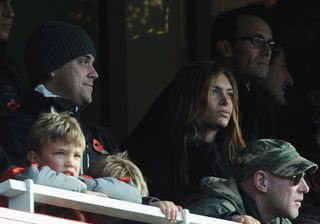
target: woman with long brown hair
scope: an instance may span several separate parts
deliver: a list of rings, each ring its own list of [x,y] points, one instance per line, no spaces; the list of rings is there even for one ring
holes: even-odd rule
[[[129,137],[123,147],[128,150],[131,157],[141,168],[146,177],[153,195],[181,203],[187,198],[197,191],[201,178],[207,176],[232,177],[231,165],[237,151],[245,146],[238,123],[238,93],[236,83],[231,74],[223,67],[212,61],[198,61],[184,67],[178,71],[174,79],[155,101],[146,115]]]

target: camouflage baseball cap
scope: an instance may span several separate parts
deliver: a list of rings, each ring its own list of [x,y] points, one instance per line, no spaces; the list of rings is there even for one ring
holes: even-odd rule
[[[292,144],[281,140],[271,139],[260,139],[252,142],[248,144],[246,148],[241,151],[238,155],[235,162],[235,175],[237,180],[245,180],[252,176],[256,170],[264,170],[272,173],[279,176],[292,176],[308,171],[314,172],[318,168],[317,164],[314,163],[300,156]]]

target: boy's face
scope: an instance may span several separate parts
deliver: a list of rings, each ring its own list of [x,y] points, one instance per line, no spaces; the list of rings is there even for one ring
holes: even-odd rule
[[[79,176],[80,170],[81,158],[84,150],[84,146],[76,146],[73,144],[67,144],[63,141],[59,140],[46,145],[41,149],[41,154],[37,156],[39,161],[30,161],[33,162],[38,162],[39,166],[43,166],[47,165],[48,166],[55,171],[63,173],[67,175],[75,176]]]

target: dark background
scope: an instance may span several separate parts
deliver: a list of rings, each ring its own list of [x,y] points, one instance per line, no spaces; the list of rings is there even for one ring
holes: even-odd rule
[[[23,55],[24,41],[34,27],[48,20],[61,20],[71,22],[84,28],[95,41],[98,52],[97,67],[100,76],[94,94],[94,103],[87,108],[85,118],[94,123],[111,126],[118,141],[122,141],[137,123],[161,89],[170,81],[176,71],[180,66],[198,58],[209,58],[210,52],[210,22],[213,15],[222,10],[248,4],[254,0],[219,0],[86,0],[13,0],[13,6],[16,14],[8,51],[9,55],[14,58],[19,65],[23,68]],[[295,80],[296,93],[300,91],[304,92],[311,88],[318,88],[320,32],[320,8],[315,0],[300,1],[296,0],[260,1],[255,2],[268,2],[271,7],[274,29],[277,36],[286,46],[288,54],[288,67]]]

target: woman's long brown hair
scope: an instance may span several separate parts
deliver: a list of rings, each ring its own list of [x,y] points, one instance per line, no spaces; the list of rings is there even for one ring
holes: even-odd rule
[[[204,141],[205,133],[205,125],[199,118],[204,112],[207,106],[207,100],[211,79],[216,76],[222,74],[227,77],[233,89],[233,95],[232,100],[233,106],[233,110],[231,118],[226,128],[219,131],[218,134],[223,135],[222,146],[227,157],[232,164],[236,151],[245,147],[245,143],[242,137],[241,130],[239,126],[238,89],[234,78],[227,69],[213,61],[198,61],[184,67],[178,71],[176,76],[166,90],[170,92],[168,102],[167,113],[169,118],[169,131],[171,143],[173,144],[174,170],[176,172],[175,179],[176,184],[190,185],[189,168],[189,164],[188,149],[193,146],[195,141]]]

